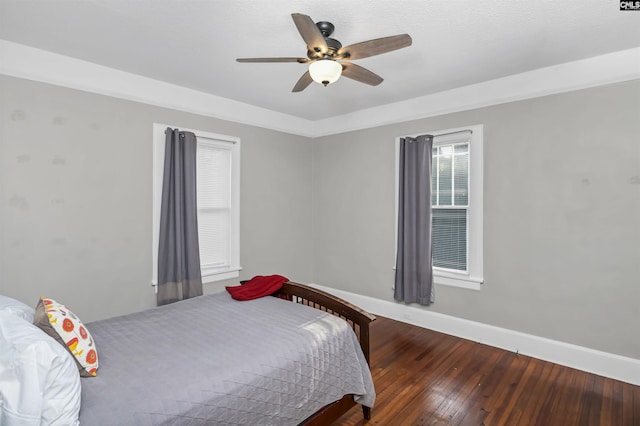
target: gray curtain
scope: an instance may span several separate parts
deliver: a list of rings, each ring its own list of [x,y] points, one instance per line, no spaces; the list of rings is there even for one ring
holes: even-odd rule
[[[433,135],[422,135],[415,138],[401,138],[400,143],[399,172],[398,240],[394,296],[396,300],[408,303],[417,303],[428,306],[434,299],[433,289],[431,204],[431,174]]]
[[[166,138],[159,240],[158,265],[158,281],[157,304],[162,305],[203,294],[200,264],[197,215],[196,170],[196,153],[197,145],[196,136],[192,133],[167,128],[165,132]]]

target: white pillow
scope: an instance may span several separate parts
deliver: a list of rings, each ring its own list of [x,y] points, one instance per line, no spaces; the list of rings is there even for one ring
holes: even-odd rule
[[[78,426],[81,390],[80,379],[75,362],[66,349],[37,327],[5,311],[0,311],[0,376],[0,424],[4,426]]]
[[[19,301],[12,298],[6,296],[0,295],[0,311],[4,311],[9,312],[22,318],[31,323],[33,322],[34,316],[34,309],[23,303]]]

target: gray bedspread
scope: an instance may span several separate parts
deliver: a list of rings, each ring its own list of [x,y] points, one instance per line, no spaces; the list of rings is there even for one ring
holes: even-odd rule
[[[371,375],[355,335],[346,322],[336,317],[309,307],[270,297],[249,301],[237,302],[225,292],[196,298],[141,312],[86,324],[95,340],[99,356],[98,377],[82,378],[81,425],[296,425],[325,405],[339,399],[346,394],[355,394],[356,401],[372,407],[375,397]]]

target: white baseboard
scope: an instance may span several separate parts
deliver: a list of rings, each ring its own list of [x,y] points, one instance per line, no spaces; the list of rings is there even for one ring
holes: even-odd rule
[[[490,325],[442,314],[398,303],[378,299],[311,283],[312,286],[335,295],[372,313],[396,320],[496,347],[547,361],[640,386],[640,360],[579,346]]]

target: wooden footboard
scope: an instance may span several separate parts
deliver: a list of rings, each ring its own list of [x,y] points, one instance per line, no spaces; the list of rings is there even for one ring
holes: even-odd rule
[[[359,341],[366,360],[370,364],[369,324],[375,320],[375,316],[344,300],[325,292],[306,285],[287,281],[280,290],[276,292],[273,296],[309,306],[337,316],[347,321],[354,331]],[[330,424],[356,405],[352,395],[345,395],[342,399],[325,407],[300,424],[307,426]],[[371,411],[369,407],[362,406],[365,419],[371,419]]]

